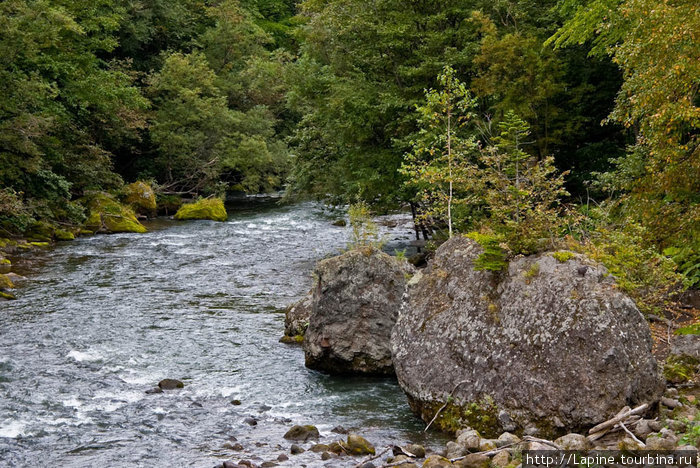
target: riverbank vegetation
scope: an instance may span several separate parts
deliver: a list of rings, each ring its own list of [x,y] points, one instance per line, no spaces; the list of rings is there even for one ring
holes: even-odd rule
[[[129,201],[123,185],[139,181],[153,188],[162,213],[174,214],[185,199],[219,197],[231,192],[254,193],[285,189],[288,197],[314,196],[339,205],[361,201],[378,211],[411,205],[424,236],[439,240],[455,233],[473,233],[493,256],[484,266],[493,269],[514,255],[550,249],[582,251],[603,262],[647,312],[663,310],[674,293],[700,282],[700,151],[698,146],[700,53],[700,15],[693,1],[626,0],[593,2],[583,0],[487,2],[476,0],[398,2],[394,0],[221,0],[204,2],[141,0],[9,0],[0,4],[0,70],[4,98],[0,104],[0,237],[26,236],[49,223],[53,231],[77,234],[95,219],[91,200],[108,198],[141,216],[155,213]]]

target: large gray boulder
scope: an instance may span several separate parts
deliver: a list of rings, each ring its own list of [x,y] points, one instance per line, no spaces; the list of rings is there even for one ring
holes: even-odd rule
[[[354,373],[363,374],[393,374],[390,339],[408,279],[413,272],[413,268],[407,263],[373,248],[360,248],[319,262],[314,273],[317,281],[313,294],[311,313],[303,344],[307,367],[331,373],[342,374]]]
[[[497,273],[474,270],[474,260],[484,251],[477,243],[465,237],[456,237],[441,246],[428,268],[410,281],[408,296],[392,335],[393,360],[399,383],[408,395],[411,407],[429,422],[444,403],[449,402],[433,425],[450,431],[468,425],[491,437],[496,436],[506,425],[544,435],[558,435],[587,428],[614,416],[622,407],[659,400],[664,387],[652,353],[652,342],[648,325],[632,300],[618,290],[606,269],[577,254],[557,255],[558,260],[550,254],[518,258],[510,262],[507,271]]]

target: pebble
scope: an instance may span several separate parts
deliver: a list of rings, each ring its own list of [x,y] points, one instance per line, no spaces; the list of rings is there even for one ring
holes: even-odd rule
[[[258,423],[256,419],[252,417],[248,417],[243,420],[244,423],[249,425],[252,426],[256,426],[257,424]]]

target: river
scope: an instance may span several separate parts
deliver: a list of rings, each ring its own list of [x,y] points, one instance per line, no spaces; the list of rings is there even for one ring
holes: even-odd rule
[[[19,285],[16,301],[0,302],[0,464],[11,466],[56,466],[75,467],[190,466],[211,468],[225,460],[249,459],[258,464],[286,452],[291,458],[281,466],[353,466],[357,459],[321,461],[318,453],[289,455],[290,443],[281,437],[293,424],[316,424],[325,443],[340,438],[330,430],[339,425],[362,434],[379,448],[393,442],[438,443],[439,435],[422,436],[423,423],[412,415],[401,390],[393,379],[348,378],[332,377],[305,369],[302,349],[277,342],[283,333],[284,307],[301,297],[311,287],[313,263],[344,248],[351,229],[331,226],[334,216],[314,202],[282,206],[271,200],[255,199],[229,208],[229,222],[178,222],[161,218],[148,224],[150,233],[86,237],[15,257],[16,272],[29,277]],[[397,227],[381,229],[389,238],[388,250],[407,244],[413,234],[405,216],[396,215],[382,220]],[[185,389],[153,395],[144,393],[165,377],[184,380]],[[224,447],[233,437],[245,448],[240,452]],[[248,416],[258,420],[254,427],[243,422]]]

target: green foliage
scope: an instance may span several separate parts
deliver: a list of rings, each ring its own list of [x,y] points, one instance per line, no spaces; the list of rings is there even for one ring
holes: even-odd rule
[[[426,207],[422,215],[423,220],[434,218],[446,221],[450,238],[453,233],[454,207],[459,211],[467,211],[478,206],[479,196],[474,193],[473,182],[477,175],[477,169],[474,162],[477,143],[473,135],[465,134],[466,125],[473,116],[472,110],[476,104],[464,84],[456,78],[454,69],[447,66],[438,77],[439,90],[426,90],[426,104],[417,107],[420,130],[412,144],[412,151],[406,155],[399,172],[407,177],[406,184],[418,192],[418,200]]]
[[[700,335],[700,322],[699,322],[677,329],[674,333],[674,334],[679,335]]]
[[[569,260],[575,257],[575,255],[573,252],[565,251],[558,251],[551,254],[557,261],[561,263],[565,263]]]
[[[700,423],[694,421],[689,423],[689,427],[685,434],[684,433],[679,442],[679,445],[687,445],[696,446],[700,441]]]
[[[679,247],[668,247],[663,251],[664,255],[668,256],[675,262],[678,267],[678,271],[686,278],[688,287],[696,287],[700,286],[700,242],[691,242],[690,244]]]
[[[348,209],[349,218],[352,229],[352,235],[350,245],[350,249],[373,248],[381,248],[384,242],[380,239],[378,225],[372,219],[370,210],[367,204],[362,200],[351,205]]]
[[[643,313],[656,313],[668,306],[673,297],[684,288],[684,278],[676,270],[676,264],[669,258],[660,254],[643,240],[644,228],[634,223],[629,222],[621,226],[604,226],[590,233],[591,238],[584,246],[584,252],[594,259],[604,264],[615,278],[619,288],[629,294]]]
[[[653,0],[597,0],[583,3],[563,0],[560,5],[570,18],[549,41],[559,47],[591,41],[594,46],[592,52],[599,55],[609,54],[622,71],[624,80],[609,120],[634,130],[636,142],[626,156],[615,159],[616,170],[603,178],[609,188],[625,192],[624,200],[629,216],[647,227],[647,240],[662,248],[681,244],[682,240],[700,232],[700,178],[696,176],[700,171],[699,143],[700,109],[697,100],[700,46],[694,34],[700,27],[700,14],[695,1],[660,2]]]
[[[526,270],[523,274],[526,279],[530,280],[538,276],[538,275],[540,271],[540,267],[539,263],[533,263],[528,270]]]
[[[467,236],[474,240],[482,246],[484,251],[475,262],[475,269],[480,270],[484,270],[497,272],[505,269],[508,265],[507,259],[508,255],[508,251],[504,247],[503,241],[502,237],[495,235],[476,232],[470,232]]]
[[[346,203],[358,197],[378,206],[391,206],[404,199],[402,177],[397,173],[415,130],[415,106],[422,99],[424,90],[434,86],[436,77],[447,63],[457,70],[465,70],[473,53],[473,29],[463,21],[471,10],[470,5],[453,2],[398,2],[394,0],[381,0],[370,5],[360,0],[305,0],[300,5],[302,24],[299,33],[302,55],[291,75],[290,105],[303,116],[292,141],[296,155],[292,188],[298,193],[309,192]]]
[[[663,367],[663,375],[667,381],[673,384],[681,384],[689,381],[693,379],[696,373],[698,364],[698,360],[689,356],[670,355],[665,361]]]
[[[499,126],[500,134],[494,138],[495,145],[485,149],[482,153],[482,163],[484,167],[480,173],[481,179],[486,183],[485,198],[490,215],[488,222],[491,229],[502,235],[505,243],[513,254],[529,254],[537,252],[549,246],[554,247],[554,240],[559,237],[562,224],[560,199],[569,193],[564,189],[564,174],[556,174],[553,158],[549,157],[539,160],[525,153],[522,148],[526,144],[530,129],[525,122],[512,112],[508,112]]]

